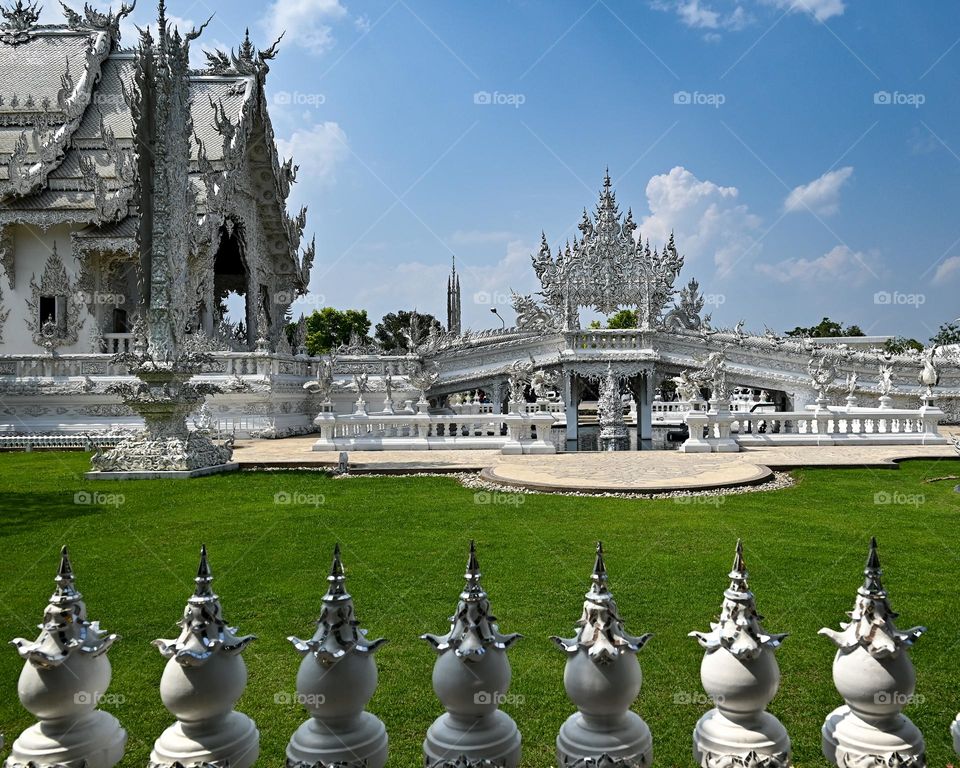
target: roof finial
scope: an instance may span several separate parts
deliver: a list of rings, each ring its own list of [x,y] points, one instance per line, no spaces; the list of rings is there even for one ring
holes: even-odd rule
[[[57,574],[55,577],[56,589],[51,601],[58,604],[77,600],[81,597],[74,585],[75,578],[71,563],[67,546],[65,544],[61,549],[61,559]]]
[[[596,548],[596,556],[594,570],[592,576],[593,584],[604,584],[604,589],[608,579],[603,554],[603,546],[601,541],[597,541]]]
[[[203,543],[201,546],[200,561],[198,566],[197,575],[194,580],[196,584],[195,594],[194,597],[207,599],[215,596],[212,591],[211,584],[213,580],[213,576],[209,566],[206,547]]]
[[[878,544],[875,536],[871,538],[867,561],[864,570],[864,583],[861,589],[861,593],[867,595],[875,595],[885,592],[881,580],[882,572],[878,552]]]
[[[327,593],[323,599],[326,602],[332,602],[350,599],[345,587],[345,582],[346,578],[341,559],[341,552],[339,542],[335,545],[330,573],[327,579],[329,585]]]
[[[464,592],[471,594],[482,593],[482,587],[480,581],[482,575],[476,553],[475,540],[470,539],[469,552],[465,575],[466,583]]]
[[[742,594],[750,592],[747,579],[749,575],[744,561],[742,539],[738,539],[737,541],[732,569],[728,575],[731,581],[729,592]]]

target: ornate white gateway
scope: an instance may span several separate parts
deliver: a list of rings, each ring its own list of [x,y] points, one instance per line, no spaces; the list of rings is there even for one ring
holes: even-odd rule
[[[673,284],[683,264],[672,237],[661,253],[634,237],[637,227],[630,210],[624,220],[617,205],[610,177],[607,171],[595,215],[591,217],[585,209],[579,228],[583,238],[559,250],[554,259],[544,233],[539,253],[533,259],[534,270],[542,286],[540,295],[554,317],[561,319],[563,331],[579,327],[578,310],[587,307],[608,315],[622,308],[635,308],[640,329],[649,329],[658,323],[664,308],[674,293]]]

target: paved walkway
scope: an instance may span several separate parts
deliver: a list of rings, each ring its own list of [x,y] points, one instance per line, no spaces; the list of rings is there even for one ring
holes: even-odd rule
[[[769,478],[774,470],[811,466],[850,467],[893,467],[898,459],[918,458],[958,460],[957,452],[950,446],[913,446],[809,447],[786,446],[755,448],[735,454],[684,454],[664,451],[560,454],[549,456],[504,456],[497,451],[370,451],[350,453],[351,468],[356,471],[389,473],[482,471],[485,478],[499,483],[537,489],[598,492],[658,492],[676,490],[703,490],[760,483]],[[315,452],[311,450],[315,435],[277,440],[238,441],[233,459],[244,468],[286,468],[335,465],[338,459],[337,452]]]

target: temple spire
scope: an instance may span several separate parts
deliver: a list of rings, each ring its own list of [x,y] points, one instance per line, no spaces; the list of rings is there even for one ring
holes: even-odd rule
[[[451,269],[451,273],[448,279],[447,292],[447,331],[452,334],[460,335],[462,328],[461,293],[459,276],[456,270],[455,255],[452,253]]]

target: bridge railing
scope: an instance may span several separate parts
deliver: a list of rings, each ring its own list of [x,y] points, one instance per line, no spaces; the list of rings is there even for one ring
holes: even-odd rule
[[[951,441],[940,433],[938,422],[944,415],[939,408],[926,405],[916,409],[827,407],[800,411],[774,411],[734,412],[722,405],[707,412],[689,412],[685,418],[691,436],[679,449],[685,452],[735,452],[741,448],[768,445],[891,445],[898,444],[921,445],[947,445]]]
[[[313,421],[320,431],[320,436],[313,450],[454,450],[481,449],[498,450],[506,454],[538,454],[555,453],[555,447],[548,437],[556,418],[549,412],[539,411],[532,413],[484,414],[371,413],[336,414],[322,411]]]

